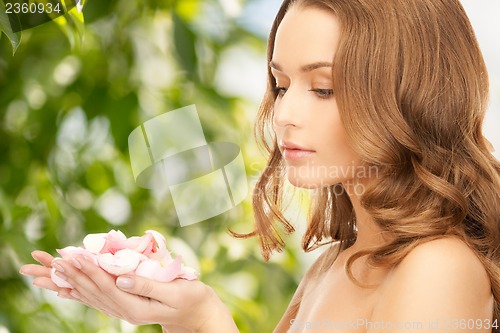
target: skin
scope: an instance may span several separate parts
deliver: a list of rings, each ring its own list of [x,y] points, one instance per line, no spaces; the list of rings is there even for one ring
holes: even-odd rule
[[[421,322],[425,325],[414,332],[441,332],[460,331],[450,326],[453,319],[479,319],[484,327],[492,317],[493,301],[489,279],[480,261],[462,241],[450,237],[431,241],[417,247],[396,267],[389,269],[372,269],[362,258],[353,263],[353,275],[362,282],[376,287],[363,288],[353,283],[345,271],[346,259],[356,251],[383,244],[387,239],[360,203],[356,186],[366,184],[370,179],[357,179],[349,172],[341,172],[359,165],[359,158],[347,142],[332,89],[331,67],[325,64],[331,63],[337,49],[340,27],[335,16],[325,11],[292,7],[286,15],[278,30],[271,68],[279,88],[279,96],[275,104],[273,125],[284,156],[289,181],[296,186],[312,188],[342,183],[350,198],[356,214],[358,234],[355,244],[339,254],[334,263],[324,271],[319,268],[328,259],[336,256],[338,249],[334,246],[327,249],[311,267],[302,280],[291,303],[301,304],[297,312],[290,306],[274,332],[328,332],[332,329],[300,328],[300,323],[325,321],[340,322],[363,320],[373,322]],[[129,288],[119,287],[113,278],[83,258],[70,262],[62,260],[52,263],[52,255],[37,250],[32,255],[41,265],[24,265],[20,273],[36,277],[32,283],[38,287],[56,291],[59,296],[78,301],[114,317],[123,319],[135,324],[160,323],[165,332],[238,332],[229,312],[211,288],[198,281],[175,280],[169,283],[161,283],[137,277],[130,277],[134,285]],[[342,332],[411,332],[411,329],[356,327],[343,327]],[[59,275],[76,287],[72,290],[58,288],[50,279],[50,266],[59,270]],[[286,152],[289,143],[302,147],[303,152]],[[491,332],[476,325],[474,329],[462,332]],[[337,171],[336,175],[320,173],[333,167]],[[438,327],[428,327],[428,323],[438,320]],[[297,325],[291,327],[292,319]]]
[[[136,325],[151,324],[161,324],[164,333],[207,332],[217,332],[220,328],[225,332],[238,332],[230,313],[211,288],[199,281],[188,281],[180,279],[167,283],[162,283],[135,276],[126,277],[132,282],[120,287],[121,277],[117,280],[91,262],[83,258],[74,259],[70,261],[62,260],[53,261],[53,257],[48,253],[41,251],[34,251],[32,255],[41,265],[29,264],[24,266],[20,269],[21,274],[34,276],[33,285],[42,288],[55,291],[62,298],[74,300],[105,313],[109,316],[122,319]],[[57,287],[50,278],[51,266],[58,270],[57,275],[66,280],[75,287],[73,290]]]

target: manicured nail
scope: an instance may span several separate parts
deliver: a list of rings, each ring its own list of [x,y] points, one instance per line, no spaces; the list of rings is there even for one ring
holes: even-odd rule
[[[134,282],[131,278],[123,277],[118,277],[118,278],[116,281],[116,286],[123,289],[130,289],[134,286]]]
[[[67,277],[59,271],[57,271],[54,273],[59,277],[64,280],[67,280]],[[57,268],[55,269],[57,270]]]
[[[81,269],[82,267],[78,260],[75,258],[74,258],[70,260],[73,265],[78,269]]]
[[[35,251],[33,252],[31,252],[31,254],[32,258],[36,260],[37,261],[39,261],[39,259]]]
[[[52,265],[52,267],[56,269],[56,271],[61,272],[65,272],[64,268],[59,264],[54,262]]]
[[[71,297],[73,297],[75,299],[79,299],[81,298],[79,294],[79,293],[74,290],[73,289],[70,293]]]

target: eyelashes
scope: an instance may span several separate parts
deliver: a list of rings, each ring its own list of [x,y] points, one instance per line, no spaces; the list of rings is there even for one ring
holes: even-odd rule
[[[313,92],[314,92],[318,98],[323,99],[327,99],[331,98],[334,94],[334,91],[331,89],[321,89],[317,88],[319,89],[311,89],[308,91]],[[283,97],[286,93],[288,89],[289,88],[281,87],[274,87],[273,90],[277,98],[279,97]]]
[[[281,87],[276,87],[274,88],[273,89],[275,96],[280,97],[284,96],[285,92],[286,94],[287,88]]]
[[[332,89],[312,89],[308,91],[310,91],[315,92],[319,98],[324,99],[328,99],[332,97],[334,93]]]

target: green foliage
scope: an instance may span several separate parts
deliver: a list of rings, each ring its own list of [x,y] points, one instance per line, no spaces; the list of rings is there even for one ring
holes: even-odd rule
[[[8,15],[6,13],[6,9],[5,5],[3,1],[1,1],[0,4],[0,38],[2,32],[6,35],[10,42],[12,46],[13,52],[14,55],[20,42],[20,38],[21,33],[19,32],[14,32],[9,21]]]
[[[170,248],[182,254],[189,263],[200,268],[203,281],[212,286],[230,308],[241,332],[271,332],[280,319],[296,287],[300,269],[294,249],[288,250],[272,263],[262,262],[256,240],[237,240],[228,235],[227,227],[240,232],[251,232],[253,223],[249,198],[235,209],[208,221],[184,228],[179,227],[172,201],[135,186],[129,162],[127,140],[131,131],[145,121],[170,110],[192,104],[197,105],[207,140],[236,142],[242,148],[251,184],[265,163],[253,141],[251,120],[258,105],[240,97],[223,95],[214,83],[222,52],[239,44],[249,45],[263,55],[265,41],[238,25],[235,19],[227,16],[218,1],[93,0],[86,3],[82,14],[75,8],[56,20],[22,32],[23,38],[9,30],[4,12],[0,7],[0,25],[7,38],[0,39],[0,300],[0,326],[17,333],[100,332],[159,332],[159,326],[134,327],[69,301],[60,300],[51,293],[38,290],[30,285],[30,279],[20,276],[17,271],[22,264],[32,262],[30,251],[40,249],[54,253],[56,248],[79,244],[87,233],[120,229],[128,235],[142,234],[146,229],[155,229],[167,236]],[[220,14],[207,28],[207,9]],[[118,213],[110,209],[119,200]],[[223,34],[215,28],[224,24]]]

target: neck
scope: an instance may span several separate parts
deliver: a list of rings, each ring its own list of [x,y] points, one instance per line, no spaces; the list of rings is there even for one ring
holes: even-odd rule
[[[361,204],[359,194],[354,188],[349,186],[345,188],[350,198],[356,218],[357,234],[356,240],[352,247],[353,249],[360,250],[380,246],[388,241],[383,237],[383,233],[380,227],[376,224],[374,220]]]

